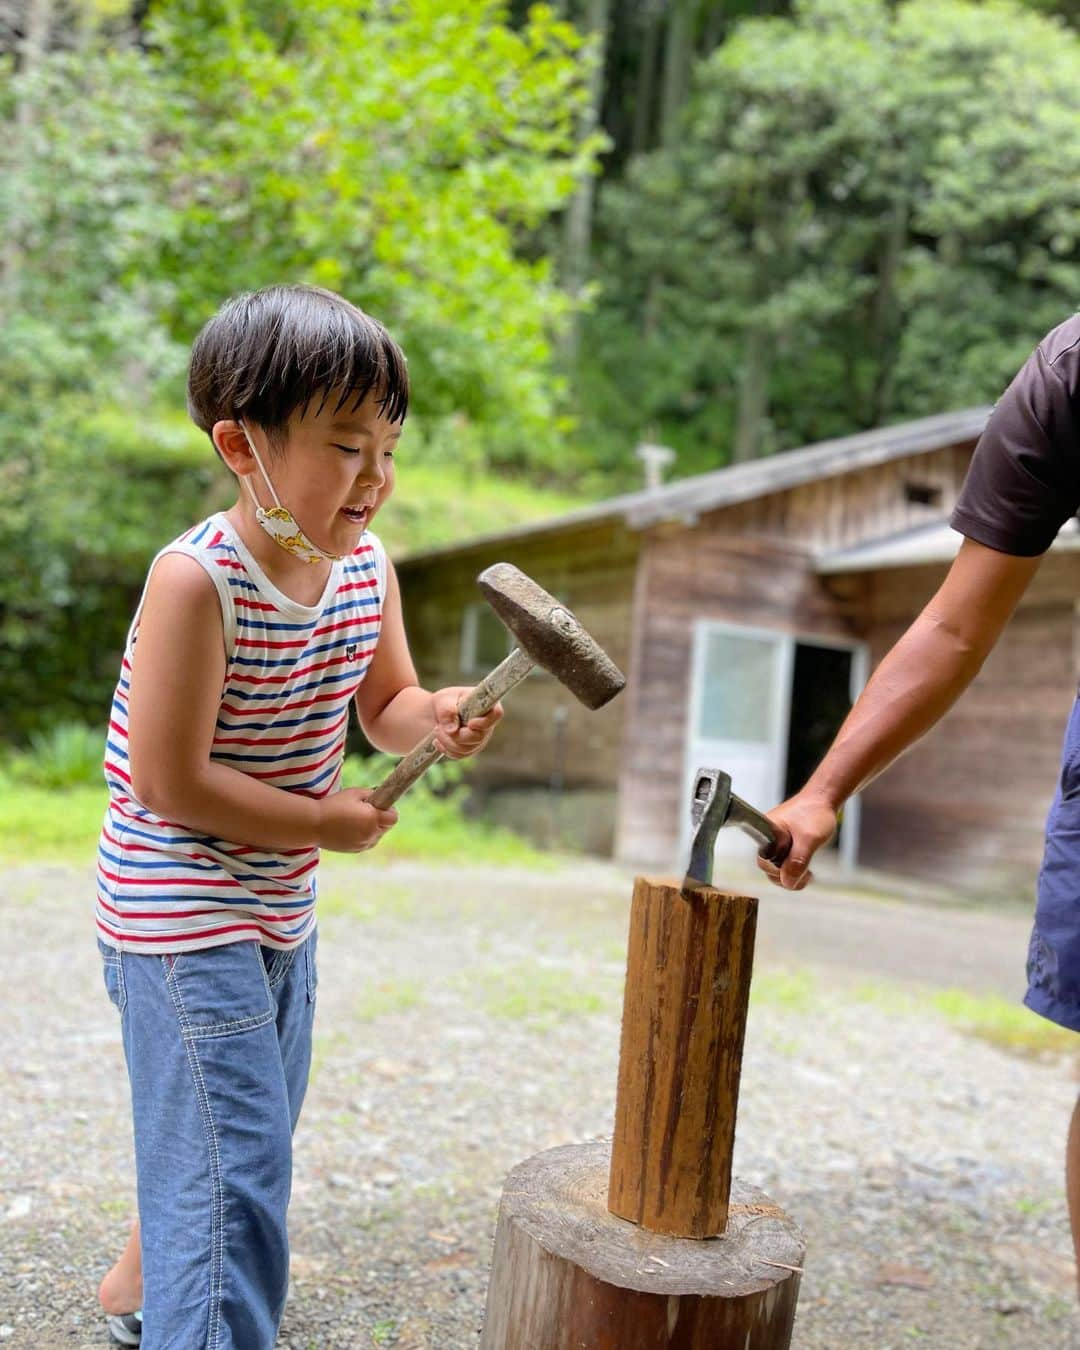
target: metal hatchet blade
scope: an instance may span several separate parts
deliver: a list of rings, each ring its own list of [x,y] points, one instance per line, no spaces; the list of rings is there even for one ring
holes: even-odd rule
[[[779,829],[761,813],[731,791],[731,775],[717,769],[703,768],[697,771],[691,805],[691,818],[694,829],[688,866],[681,888],[684,897],[700,887],[712,885],[714,847],[717,834],[724,826],[735,825],[759,844],[759,857],[772,859],[785,852],[790,842],[786,832]]]

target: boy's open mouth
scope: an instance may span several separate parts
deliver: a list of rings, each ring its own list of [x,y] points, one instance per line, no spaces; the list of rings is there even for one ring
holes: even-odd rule
[[[342,512],[353,524],[362,524],[366,522],[370,514],[370,507],[366,505],[353,507],[347,506],[342,508]]]

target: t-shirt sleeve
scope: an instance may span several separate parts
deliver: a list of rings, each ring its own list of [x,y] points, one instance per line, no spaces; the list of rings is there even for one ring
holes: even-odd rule
[[[1059,362],[1050,360],[1041,343],[998,401],[977,444],[969,469],[950,519],[953,529],[998,551],[1020,556],[1037,556],[1048,549],[1061,526],[1080,507],[1080,448],[1077,413],[1071,383]]]

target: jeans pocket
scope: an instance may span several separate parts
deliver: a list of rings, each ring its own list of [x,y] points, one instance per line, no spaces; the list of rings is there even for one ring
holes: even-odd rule
[[[231,1035],[255,1028],[271,1021],[275,1014],[273,998],[259,942],[246,940],[178,954],[167,954],[160,957],[161,971],[177,1011],[185,1039]]]
[[[276,989],[284,980],[288,974],[294,962],[297,953],[295,948],[283,951],[267,952],[264,958],[266,966],[268,982],[271,989]]]
[[[118,950],[109,947],[99,939],[98,944],[103,964],[103,979],[108,997],[122,1015],[126,1007],[127,1000],[122,961],[122,953]]]
[[[318,979],[316,949],[318,930],[314,927],[304,945],[305,959],[307,978],[307,993],[309,1003],[315,1003]]]

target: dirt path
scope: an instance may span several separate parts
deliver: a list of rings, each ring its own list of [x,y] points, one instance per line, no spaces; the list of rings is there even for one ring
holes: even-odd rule
[[[330,862],[323,868],[320,994],[314,1078],[297,1138],[292,1230],[293,1286],[280,1345],[287,1350],[344,1350],[376,1344],[447,1350],[476,1346],[501,1180],[511,1165],[543,1148],[611,1133],[628,889],[624,874],[602,866],[531,875]],[[1060,1178],[1063,1134],[1076,1093],[1074,1066],[1016,1059],[954,1030],[926,1010],[856,997],[855,983],[884,976],[1009,993],[1020,987],[1027,921],[820,893],[771,896],[761,915],[756,990],[746,1048],[735,1171],[780,1202],[802,1225],[810,1241],[794,1344],[797,1350],[1011,1347],[1034,1350],[1080,1347]],[[34,949],[9,955],[3,988],[0,1093],[0,1346],[103,1347],[93,1290],[124,1235],[133,1197],[127,1091],[115,1013],[105,996],[89,926],[90,872],[37,866],[5,874],[0,922],[33,935]]]

